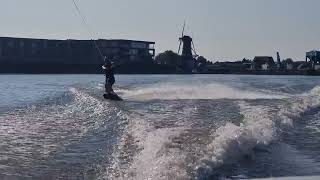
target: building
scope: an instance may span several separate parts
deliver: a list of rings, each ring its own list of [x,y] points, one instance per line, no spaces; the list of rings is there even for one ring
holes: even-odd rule
[[[316,50],[312,51],[306,52],[306,62],[310,62],[312,65],[312,69],[316,70],[320,70],[320,51],[314,51]]]
[[[295,61],[294,64],[294,69],[298,70],[299,71],[307,71],[312,70],[312,67],[311,63],[303,61]]]
[[[274,59],[273,61],[273,57],[269,56],[257,56],[253,59],[252,66],[252,70],[261,70],[265,71],[266,70],[270,70],[274,68],[275,64]]]
[[[94,40],[71,40],[73,39],[63,40],[35,39],[24,38],[0,37],[0,64],[9,64],[13,65],[30,64],[67,64],[71,65],[75,64],[86,65],[98,65],[103,64],[103,57],[105,56],[121,63],[152,61],[155,55],[155,47],[154,49],[155,42],[130,40],[116,39],[108,40],[104,39]]]
[[[98,43],[103,55],[112,58],[116,60],[121,61],[120,63],[135,62],[148,61],[152,61],[155,55],[155,47],[154,49],[155,42],[142,41],[124,40],[120,39],[106,40],[101,39],[96,42]]]

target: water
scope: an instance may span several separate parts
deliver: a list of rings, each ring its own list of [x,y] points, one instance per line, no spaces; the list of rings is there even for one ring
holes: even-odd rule
[[[244,76],[220,75],[118,75],[115,90],[126,100],[122,102],[107,101],[102,98],[104,78],[99,75],[0,75],[0,179],[151,179],[232,179],[300,176],[313,176],[320,175],[320,85],[320,79],[316,77],[288,76]]]

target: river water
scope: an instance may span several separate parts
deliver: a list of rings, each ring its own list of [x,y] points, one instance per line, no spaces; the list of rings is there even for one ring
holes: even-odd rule
[[[0,75],[0,179],[138,179],[236,179],[320,175],[320,81],[319,77],[293,76],[248,76],[226,75],[122,75],[116,76],[115,90],[125,101],[119,102],[104,100],[102,96],[104,88],[102,75]]]

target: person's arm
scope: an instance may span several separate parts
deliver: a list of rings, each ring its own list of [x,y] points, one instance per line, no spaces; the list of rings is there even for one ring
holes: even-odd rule
[[[106,65],[109,64],[111,64],[111,61],[106,59],[104,61],[104,66],[103,64],[102,69],[106,70],[107,69]]]

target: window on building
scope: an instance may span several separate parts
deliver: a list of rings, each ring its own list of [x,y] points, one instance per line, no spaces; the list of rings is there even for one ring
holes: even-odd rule
[[[132,42],[131,45],[132,48],[136,48],[143,49],[147,48],[147,44],[146,43],[138,42]]]
[[[8,41],[7,46],[11,48],[14,47],[14,42],[12,41]]]
[[[47,48],[48,46],[47,41],[44,40],[43,43],[43,48]]]
[[[120,52],[120,49],[118,48],[114,48],[116,49],[112,49],[112,53],[114,53],[115,54]]]
[[[113,41],[110,43],[112,47],[117,47],[119,45],[118,42],[114,41]]]
[[[20,41],[20,43],[19,44],[21,48],[23,48],[25,44],[24,41]]]
[[[37,47],[37,43],[33,42],[32,43],[32,48],[36,48]]]
[[[154,54],[154,50],[149,50],[149,54],[152,56],[156,55]]]
[[[138,50],[136,49],[130,49],[129,53],[131,54],[129,55],[137,55],[138,54]]]
[[[154,49],[155,48],[155,44],[149,44],[149,49]]]

